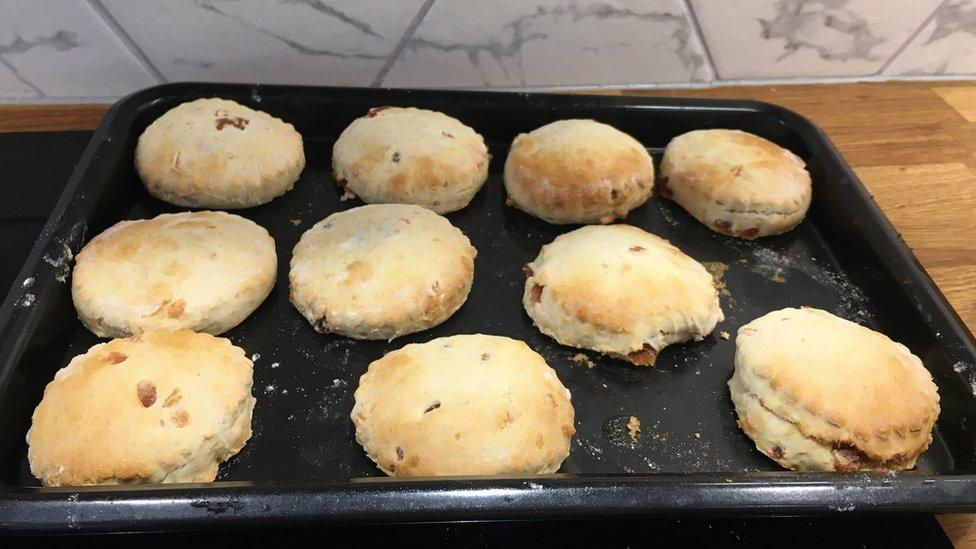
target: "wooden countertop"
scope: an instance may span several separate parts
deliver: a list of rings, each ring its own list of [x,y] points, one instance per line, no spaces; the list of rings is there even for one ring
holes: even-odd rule
[[[745,86],[707,89],[602,91],[606,94],[754,99],[774,103],[798,112],[823,128],[867,187],[972,332],[976,332],[976,82],[891,82],[817,85]],[[0,132],[23,131],[86,130],[95,128],[108,105],[1,105],[0,110]],[[939,520],[956,546],[976,547],[976,515],[942,515]]]

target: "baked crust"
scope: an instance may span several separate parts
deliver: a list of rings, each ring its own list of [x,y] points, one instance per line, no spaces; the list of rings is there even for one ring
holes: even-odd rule
[[[521,341],[504,337],[475,334],[438,338],[426,343],[408,345],[372,363],[360,380],[351,417],[356,429],[356,438],[379,468],[389,475],[403,477],[457,475],[529,475],[555,472],[569,453],[570,442],[574,432],[574,412],[569,393],[543,358]]]
[[[811,180],[802,160],[791,152],[761,137],[737,130],[714,129],[688,132],[673,139],[666,148],[661,163],[661,194],[675,201],[702,223],[716,232],[747,239],[783,233],[791,229],[803,220],[810,204],[812,193]]]
[[[651,196],[654,183],[653,161],[643,146],[632,137],[608,125],[591,120],[559,120],[515,138],[505,163],[504,178],[509,204],[553,224],[584,223],[609,223],[642,204]]]
[[[465,236],[445,218],[421,206],[396,204],[365,206],[333,214],[303,234],[293,253],[289,276],[291,302],[319,332],[331,332],[359,339],[390,339],[433,327],[450,317],[466,300],[472,284],[476,251]]]
[[[261,111],[254,110],[229,100],[210,97],[184,103],[170,110],[147,127],[139,139],[135,152],[135,166],[148,192],[161,200],[183,207],[227,209],[245,208],[266,203],[290,190],[305,166],[302,138],[292,125]]]
[[[593,350],[629,361],[637,365],[652,365],[658,352],[669,344],[691,340],[701,340],[724,318],[712,277],[704,267],[665,240],[633,226],[619,224],[606,226],[587,226],[562,235],[543,247],[538,257],[526,267],[527,278],[523,296],[523,306],[540,331],[565,345]]]
[[[122,337],[151,330],[175,330],[184,328],[216,335],[236,326],[258,307],[270,293],[276,280],[277,262],[274,241],[265,229],[245,218],[223,212],[200,211],[160,215],[152,219],[120,222],[93,238],[76,256],[71,282],[73,303],[83,324],[100,337]]]
[[[252,364],[241,350],[226,339],[186,331],[152,332],[96,345],[55,373],[32,417],[32,424],[27,434],[29,464],[32,472],[46,486],[139,483],[213,482],[219,463],[236,454],[251,436],[251,416],[255,401],[251,395]]]
[[[403,203],[421,205],[437,213],[452,212],[465,207],[482,187],[488,175],[489,155],[482,136],[456,119],[439,112],[414,108],[378,107],[370,110],[367,115],[356,120],[341,133],[333,148],[332,163],[333,179],[347,192],[358,196],[367,203]]]
[[[821,310],[805,308],[774,311],[740,328],[736,340],[735,373],[729,385],[743,428],[757,443],[757,447],[785,467],[809,470],[895,470],[913,468],[917,458],[931,443],[933,426],[940,412],[938,393],[930,375],[919,359],[904,346],[879,333]],[[795,450],[797,443],[807,446],[813,443],[822,447],[821,453]]]

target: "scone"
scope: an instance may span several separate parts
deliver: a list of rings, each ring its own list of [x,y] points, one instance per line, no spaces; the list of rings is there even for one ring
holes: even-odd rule
[[[412,344],[387,354],[370,365],[354,394],[355,404],[351,413],[357,440],[380,469],[390,476],[405,477],[463,475],[530,475],[556,472],[569,453],[570,442],[574,432],[574,412],[569,393],[543,358],[521,341],[504,337],[475,334],[438,338],[423,344]]]
[[[375,107],[365,116],[356,120],[341,133],[333,148],[332,161],[333,180],[348,193],[354,194],[367,203],[400,203],[421,205],[437,213],[448,213],[465,207],[482,187],[488,175],[489,155],[482,136],[459,121],[442,113],[414,108]]]
[[[252,364],[243,351],[224,339],[185,330],[172,332],[150,332],[93,346],[54,375],[33,415],[27,437],[30,471],[46,486],[196,482],[214,481],[219,464],[239,452],[251,435],[251,418],[256,399],[251,395]]]
[[[506,203],[553,224],[590,223],[609,223],[647,201],[653,191],[654,171],[652,158],[641,144],[630,136],[608,125],[591,120],[571,119],[551,123],[526,134],[519,134],[512,143],[504,168],[504,182],[508,196]]]
[[[737,333],[733,375],[728,384],[741,429],[753,440],[760,451],[787,469],[811,471],[907,470],[914,467],[919,456],[931,443],[933,426],[940,412],[939,394],[930,374],[907,348],[884,335],[821,310],[806,307],[781,309],[767,314],[741,327]]]
[[[149,125],[140,137],[135,152],[135,166],[148,192],[155,197],[174,205],[193,208],[235,209],[255,206],[266,203],[290,190],[305,166],[302,138],[292,125],[261,111],[254,110],[230,100],[211,98],[184,103],[170,110]]]
[[[791,152],[761,137],[737,130],[715,129],[688,132],[673,139],[665,149],[660,168],[661,173],[660,194],[676,202],[707,227],[722,234],[748,239],[783,233],[790,230],[803,220],[810,204],[812,191],[811,179],[802,160]]]
[[[76,255],[71,284],[73,302],[82,323],[99,337],[122,337],[151,330],[169,330],[186,329],[218,335],[239,324],[265,300],[275,283],[277,264],[274,241],[264,228],[245,218],[223,212],[202,211],[160,215],[149,220],[121,221],[94,238]]]
[[[289,276],[291,301],[316,330],[323,333],[335,333],[358,339],[389,339],[437,326],[459,309],[466,299],[472,284],[476,251],[465,236],[445,218],[425,208],[413,205],[389,204],[364,206],[331,215],[304,233],[294,249]]]
[[[712,277],[703,266],[663,239],[632,226],[619,224],[607,226],[587,226],[562,235],[543,247],[537,258],[525,267],[527,277],[522,302],[527,313],[542,332],[564,345],[593,350],[643,366],[653,365],[659,351],[672,343],[703,339],[724,318]]]

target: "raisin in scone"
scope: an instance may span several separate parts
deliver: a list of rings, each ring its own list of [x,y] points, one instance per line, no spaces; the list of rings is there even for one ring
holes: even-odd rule
[[[121,337],[150,330],[169,330],[186,329],[218,335],[239,324],[263,302],[273,288],[276,279],[277,263],[274,241],[265,229],[248,219],[223,212],[202,211],[163,214],[151,219],[120,222],[93,238],[76,256],[71,283],[73,301],[81,322],[99,337]]]
[[[482,187],[488,175],[489,155],[483,137],[456,119],[439,112],[414,108],[376,107],[347,127],[334,144],[332,158],[332,176],[339,186],[370,204],[385,203],[399,203],[420,205],[441,214],[463,209]]]
[[[499,336],[475,334],[440,338],[421,344],[412,344],[387,354],[371,364],[360,380],[351,417],[356,429],[356,439],[379,468],[388,475],[402,477],[458,475],[530,475],[556,472],[569,453],[571,439],[574,434],[574,412],[569,393],[543,358],[521,341]]]
[[[932,430],[940,412],[938,391],[923,363],[905,347],[882,334],[818,309],[788,308],[771,312],[741,327],[737,333],[733,375],[728,384],[741,429],[754,441],[757,449],[787,469],[819,471],[903,470],[913,468],[932,440]]]
[[[318,332],[335,333],[359,339],[390,339],[430,328],[444,321],[459,309],[467,298],[473,281],[475,250],[463,233],[443,217],[421,206],[396,204],[363,206],[331,215],[308,230],[294,248],[289,275],[291,301]]]
[[[184,103],[168,111],[148,126],[139,139],[135,152],[135,167],[148,192],[159,199],[178,206],[194,208],[232,209],[250,207],[266,203],[290,190],[299,177],[305,165],[302,137],[292,125],[261,111],[254,110],[230,100],[209,97]]]
[[[226,339],[187,331],[151,332],[95,345],[55,374],[33,414],[27,437],[30,471],[46,486],[155,483],[208,482],[215,480],[219,464],[239,452],[251,435],[251,418],[256,399],[251,395],[252,367],[243,350]]]
[[[619,224],[606,226],[587,226],[562,235],[543,247],[537,258],[524,268],[527,276],[523,297],[523,306],[537,327],[544,333],[564,345],[593,350],[643,366],[653,365],[659,351],[669,344],[704,338],[724,318],[712,277],[703,266],[663,239],[633,226]]]
[[[723,234],[748,239],[783,233],[790,230],[803,220],[811,202],[812,191],[811,178],[802,160],[791,152],[761,137],[737,130],[714,129],[688,132],[673,139],[666,148],[661,163],[660,194],[676,202],[707,227]]]
[[[606,124],[583,118],[557,121],[516,137],[511,146],[504,168],[504,182],[508,196],[506,203],[553,224],[592,223],[609,223],[644,203],[651,195],[654,184],[654,170],[652,158],[636,139]]]

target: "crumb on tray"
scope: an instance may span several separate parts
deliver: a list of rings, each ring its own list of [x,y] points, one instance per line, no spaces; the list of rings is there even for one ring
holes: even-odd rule
[[[290,221],[293,225],[297,226],[301,224],[301,219],[291,219]]]
[[[721,338],[725,340],[729,340],[730,336],[729,332],[725,331],[721,331],[719,335],[720,337]]]
[[[595,364],[588,356],[582,353],[578,353],[572,357],[571,356],[571,361],[581,364],[585,364],[589,368],[594,368]]]
[[[769,279],[772,281],[776,283],[782,284],[786,282],[786,279],[779,274],[780,273],[776,273]]]
[[[636,444],[638,436],[641,430],[641,426],[640,422],[636,416],[630,416],[627,426],[630,438],[632,442]]]

